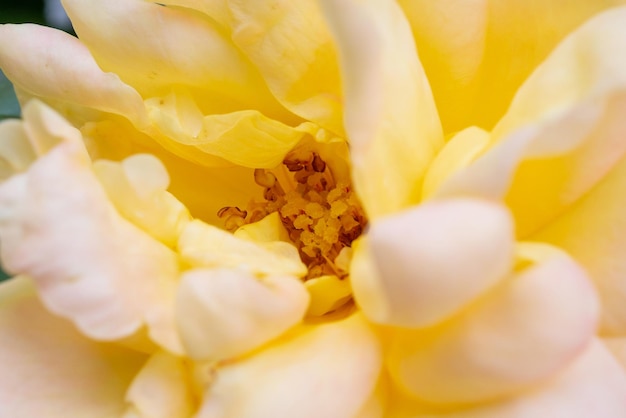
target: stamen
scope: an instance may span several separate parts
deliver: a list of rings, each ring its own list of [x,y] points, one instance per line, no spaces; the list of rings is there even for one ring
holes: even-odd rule
[[[246,211],[232,206],[223,208],[217,214],[224,221],[226,229],[233,230],[245,224],[259,221],[270,213],[278,212],[290,238],[297,247],[303,261],[308,267],[307,279],[328,275],[335,275],[341,278],[347,277],[347,270],[344,251],[361,233],[367,222],[357,197],[347,183],[336,184],[331,172],[326,163],[318,153],[304,149],[296,149],[288,154],[282,162],[287,171],[273,173],[264,169],[255,169],[254,174],[255,183],[264,188],[263,196],[265,201],[251,201]]]

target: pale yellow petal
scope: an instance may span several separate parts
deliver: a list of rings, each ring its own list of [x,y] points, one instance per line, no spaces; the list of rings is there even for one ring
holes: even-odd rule
[[[279,336],[295,325],[303,318],[309,302],[309,296],[300,280],[294,277],[272,276],[259,279],[249,273],[223,269],[195,269],[183,274],[177,297],[177,321],[180,334],[189,355],[196,360],[206,360],[217,361],[239,356],[258,347]]]
[[[260,71],[273,94],[283,105],[296,114],[338,134],[343,133],[341,104],[342,99],[336,50],[331,37],[316,0],[291,1],[287,0],[259,1],[231,0],[228,3],[232,16],[232,40],[248,57]]]
[[[236,237],[230,233],[197,220],[194,220],[187,224],[182,233],[178,245],[178,249],[183,261],[194,267],[219,268],[232,268],[247,272],[255,275],[302,276],[306,275],[306,268],[301,262],[296,248],[291,244],[281,241],[256,244],[246,239]]]
[[[23,24],[25,25],[0,25],[0,68],[15,85],[33,95],[72,102],[82,106],[121,115],[140,125],[146,122],[145,110],[141,97],[133,88],[122,82],[116,74],[102,72],[85,46],[75,38],[61,31],[37,25]]]
[[[351,298],[352,290],[349,280],[346,278],[340,278],[334,275],[328,275],[306,280],[305,286],[310,295],[311,301],[307,311],[307,315],[320,316],[333,311],[345,304]]]
[[[91,341],[80,334],[70,322],[52,315],[45,309],[37,298],[33,284],[29,279],[22,277],[0,283],[0,333],[2,337],[0,348],[0,416],[18,418],[44,417],[49,418],[86,418],[118,416],[125,407],[124,394],[131,381],[145,360],[145,356],[135,351]]]
[[[126,394],[126,401],[131,404],[126,414],[134,413],[143,418],[191,418],[195,405],[195,401],[191,395],[190,378],[185,359],[160,351],[151,356],[133,380]]]
[[[351,279],[356,301],[370,319],[379,323],[407,327],[423,327],[437,323],[450,316],[507,276],[513,264],[514,244],[513,225],[510,216],[504,207],[481,200],[460,199],[447,201],[435,201],[373,222],[370,226],[366,247],[359,245],[354,251],[367,251],[369,255],[356,255],[353,264]],[[366,268],[353,265],[364,262],[361,257],[371,257],[374,269],[361,276]]]
[[[254,355],[218,369],[214,381],[208,389],[197,417],[202,418],[240,417],[251,418],[297,417],[302,418],[332,417],[337,418],[352,418],[366,402],[375,388],[381,364],[379,343],[364,319],[357,315],[344,320],[317,326],[311,326],[268,347]]]
[[[624,3],[623,0],[572,0],[565,5],[559,0],[530,1],[450,0],[437,1],[421,0],[400,0],[401,4],[411,24],[418,51],[431,84],[446,132],[453,132],[474,124],[489,130],[505,112],[517,89],[531,73],[563,38],[587,19],[602,10]]]
[[[338,45],[345,102],[345,127],[350,141],[354,183],[366,211],[371,218],[396,211],[416,202],[419,197],[422,177],[428,165],[442,142],[441,128],[428,82],[418,59],[409,25],[396,2],[376,0],[363,1],[347,0],[343,1],[322,1],[323,8]]]
[[[451,178],[442,188],[448,192],[477,194],[492,197],[504,197],[514,213],[519,236],[527,236],[551,220],[586,193],[619,162],[626,151],[626,124],[622,115],[626,110],[626,60],[621,52],[626,46],[623,21],[626,17],[626,7],[612,9],[595,17],[562,42],[520,89],[507,113],[494,129],[492,135],[493,147],[466,169]]]
[[[521,261],[531,265],[512,277],[476,304],[455,318],[437,327],[420,331],[397,330],[388,362],[394,381],[415,397],[434,403],[476,402],[496,399],[530,388],[566,367],[578,353],[586,347],[594,335],[599,308],[595,293],[583,270],[563,252],[543,244],[523,244],[520,254]]]
[[[111,205],[93,172],[79,133],[51,110],[38,102],[32,101],[23,110],[24,126],[33,148],[39,155],[26,172],[14,175],[0,184],[0,232],[2,264],[11,272],[27,274],[32,277],[46,306],[54,312],[73,321],[81,331],[93,338],[108,340],[129,336],[147,323],[151,337],[169,349],[179,352],[180,346],[173,324],[173,290],[178,269],[176,255],[169,249],[121,217]]]

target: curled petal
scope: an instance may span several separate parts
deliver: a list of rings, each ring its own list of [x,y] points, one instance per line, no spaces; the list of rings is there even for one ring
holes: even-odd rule
[[[389,360],[391,373],[397,383],[418,398],[437,403],[478,402],[513,394],[547,378],[565,367],[588,344],[594,333],[599,307],[595,294],[583,270],[563,252],[542,244],[524,244],[521,248],[520,266],[531,264],[504,283],[476,305],[440,326],[422,331],[397,330]]]
[[[224,269],[206,270],[199,269],[186,272],[182,277],[177,299],[177,318],[180,334],[187,351],[192,358],[199,360],[220,360],[239,356],[279,336],[301,320],[308,306],[309,296],[301,282],[295,277],[271,276],[259,279],[247,273]]]
[[[367,316],[376,322],[406,327],[423,327],[439,322],[453,314],[506,276],[512,267],[514,247],[513,225],[509,215],[503,207],[485,201],[464,199],[426,203],[410,210],[372,222],[365,246],[357,246],[356,251],[369,251],[369,255],[355,255],[351,276],[356,300]],[[374,270],[359,266],[362,262],[373,264]],[[370,262],[363,259],[371,256]]]
[[[356,315],[341,321],[303,328],[301,332],[286,337],[252,356],[219,368],[212,385],[208,388],[197,418],[240,417],[251,418],[264,417],[299,417],[303,418],[326,417],[349,418],[354,416],[368,399],[376,384],[381,365],[380,350],[377,339],[361,316]]]
[[[33,100],[23,109],[25,130],[39,157],[25,172],[13,175],[0,184],[0,234],[2,263],[10,271],[29,275],[34,281],[46,306],[55,313],[70,319],[87,335],[94,338],[108,340],[129,336],[144,324],[148,324],[150,336],[170,350],[180,351],[180,343],[173,326],[173,294],[178,267],[175,253],[121,217],[112,206],[91,169],[90,162],[78,132],[48,108]]]
[[[145,356],[135,351],[89,340],[79,333],[71,323],[48,312],[38,299],[31,281],[21,276],[0,284],[0,332],[2,336],[0,347],[0,366],[4,372],[0,374],[0,415],[16,418],[44,417],[55,418],[67,417],[70,410],[73,417],[87,418],[92,417],[119,416],[125,407],[124,394],[133,377],[145,362]]]
[[[396,211],[416,202],[419,197],[419,183],[436,150],[442,145],[442,135],[439,121],[428,83],[416,53],[410,28],[398,5],[394,2],[376,0],[364,1],[329,1],[322,2],[325,14],[338,45],[345,100],[345,126],[351,145],[351,154],[355,187],[370,218]]]

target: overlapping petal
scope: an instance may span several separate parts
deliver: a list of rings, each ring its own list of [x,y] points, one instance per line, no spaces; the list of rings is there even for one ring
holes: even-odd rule
[[[595,293],[583,270],[562,251],[539,244],[524,244],[520,249],[520,262],[530,264],[454,319],[437,327],[419,331],[397,330],[389,357],[389,367],[394,380],[407,391],[417,398],[436,403],[459,403],[483,401],[497,398],[527,389],[563,369],[584,349],[594,335],[599,307]]]
[[[88,336],[108,340],[129,336],[147,323],[151,337],[171,350],[180,351],[181,347],[173,325],[173,291],[179,265],[174,252],[120,216],[112,206],[94,174],[79,133],[51,110],[39,102],[32,101],[23,110],[25,135],[38,157],[25,172],[15,174],[0,184],[0,231],[2,263],[9,271],[26,274],[33,278],[47,307],[54,312],[70,319]]]

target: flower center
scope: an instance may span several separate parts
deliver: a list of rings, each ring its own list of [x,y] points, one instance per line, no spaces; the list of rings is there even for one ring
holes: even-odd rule
[[[218,212],[218,216],[223,219],[226,229],[233,231],[246,224],[255,222],[274,212],[278,212],[280,218],[292,241],[298,249],[301,258],[308,268],[307,279],[328,275],[335,275],[343,279],[347,274],[347,268],[339,257],[362,232],[367,223],[366,218],[357,197],[349,183],[336,183],[330,169],[318,153],[309,150],[297,149],[288,154],[279,168],[272,170],[256,169],[254,173],[255,182],[264,189],[263,200],[250,202],[245,210],[235,207],[224,207]]]

